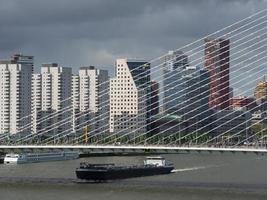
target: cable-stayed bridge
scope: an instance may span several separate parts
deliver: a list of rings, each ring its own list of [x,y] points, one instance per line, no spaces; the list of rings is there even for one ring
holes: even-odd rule
[[[264,78],[267,73],[267,40],[266,35],[267,9],[256,13],[182,47],[152,60],[143,63],[124,59],[117,61],[116,70],[116,78],[111,81],[102,82],[98,85],[110,85],[100,91],[99,99],[107,94],[110,98],[99,101],[98,109],[108,111],[95,113],[87,117],[91,110],[85,110],[77,115],[74,110],[73,100],[78,94],[73,95],[69,98],[59,101],[71,103],[57,111],[38,118],[35,124],[32,122],[21,127],[17,134],[0,134],[1,150],[26,150],[75,149],[87,152],[122,153],[137,152],[164,153],[187,152],[191,151],[244,152],[266,153],[267,119],[267,83]],[[33,117],[33,115],[25,116],[20,120]],[[104,122],[109,122],[104,126],[96,126]],[[151,80],[156,80],[152,85]],[[33,131],[34,126],[38,128]],[[53,121],[56,116],[57,120]]]

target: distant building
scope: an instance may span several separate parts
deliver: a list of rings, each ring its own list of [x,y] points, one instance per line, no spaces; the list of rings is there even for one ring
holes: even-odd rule
[[[256,100],[257,106],[256,110],[265,111],[267,110],[267,83],[265,79],[265,75],[262,80],[257,84],[255,89],[254,94]]]
[[[233,97],[231,100],[231,104],[230,102],[232,109],[237,110],[241,110],[245,111],[247,110],[252,112],[256,106],[257,106],[254,98],[252,98],[241,96],[237,96],[239,97]]]
[[[56,63],[52,63],[50,64],[43,64],[41,68],[41,74],[33,74],[32,81],[32,119],[33,125],[32,130],[34,133],[38,133],[45,132],[44,135],[54,135],[62,132],[67,129],[71,128],[71,89],[71,82],[72,70],[71,68],[61,67]],[[52,115],[54,116],[46,120],[43,121],[44,117]]]
[[[169,51],[168,54],[163,57],[162,61],[164,70],[169,70],[174,71],[172,70],[182,69],[188,66],[188,56],[183,53],[183,51]]]
[[[191,131],[199,130],[199,132],[205,132],[210,126],[204,126],[210,122],[211,109],[209,107],[209,75],[207,71],[195,66],[185,66],[185,67],[176,71],[166,73],[168,71],[165,71],[165,75],[167,81],[164,82],[164,89],[165,87],[164,95],[164,99],[163,103],[165,107],[164,114],[162,112],[160,116],[163,116],[164,120],[159,120],[153,122],[153,127],[158,126],[161,122],[165,122],[174,117],[179,124],[173,125],[176,123],[170,121],[165,127],[172,125],[174,126],[166,131],[170,133],[181,129],[183,133],[193,132]],[[162,127],[159,128],[157,130],[163,131]],[[176,78],[172,79],[173,74]]]
[[[164,95],[163,102],[163,109],[166,114],[175,112],[177,110],[176,105],[179,104],[181,93],[177,92],[182,89],[183,86],[180,86],[183,84],[182,75],[183,71],[188,65],[188,60],[187,56],[180,51],[176,52],[170,51],[167,56],[164,57],[165,59],[163,63],[163,79],[164,77],[163,84]]]
[[[159,112],[159,84],[155,81],[151,81],[151,116],[157,115]]]
[[[229,87],[229,97],[231,100],[234,96],[234,91],[233,87]]]
[[[76,116],[73,123],[74,131],[84,132],[82,127],[87,126],[89,134],[104,133],[109,132],[109,125],[108,127],[109,119],[109,94],[108,71],[95,68],[93,65],[89,67],[81,67],[79,71],[79,75],[73,76],[72,83],[73,105],[75,110]]]
[[[150,119],[151,112],[150,111],[151,100],[150,91],[151,90],[150,83],[150,64],[145,61],[141,61],[128,59],[117,59],[116,61],[115,78],[110,80],[110,133],[116,133],[120,132],[121,135],[126,134],[132,133],[129,137],[133,137],[134,135],[144,133],[150,129],[150,127],[147,127],[147,123]]]
[[[229,76],[230,54],[230,41],[226,39],[213,39],[207,38],[209,39],[205,39],[205,69],[208,70],[210,78],[210,89],[209,106],[217,110],[228,109],[230,104],[230,97]]]
[[[25,56],[21,54],[16,54],[9,60],[0,60],[0,134],[8,134],[6,133],[15,134],[19,133],[24,134],[29,133],[30,128],[31,116],[31,79],[33,71],[33,64],[34,60],[33,56]]]
[[[254,95],[257,100],[265,98],[267,98],[267,82],[265,80],[265,75],[263,79],[263,80],[260,81],[256,86],[255,90]]]
[[[252,123],[255,124],[267,123],[267,114],[266,112],[256,111],[258,112],[254,112],[252,115]]]
[[[176,70],[169,74],[165,74],[167,80],[164,85],[165,90],[164,93],[164,98],[165,114],[177,115],[182,116],[182,118],[186,120],[189,119],[194,119],[201,118],[199,114],[205,113],[205,111],[209,110],[208,102],[209,94],[209,85],[208,87],[209,80],[209,76],[206,70],[201,70],[195,66],[188,66],[178,72]],[[172,74],[177,78],[172,79]],[[174,74],[177,73],[177,76]]]
[[[231,135],[237,133],[238,133],[242,136],[248,132],[248,128],[249,128],[251,124],[251,120],[252,116],[251,116],[250,112],[242,111],[243,110],[238,111],[232,110],[223,110],[221,111],[215,111],[215,113],[213,117],[212,130],[212,134],[215,135],[223,134],[226,135]]]
[[[188,128],[188,123],[184,122],[181,117],[181,116],[176,115],[162,114],[157,114],[159,115],[152,116],[152,125],[151,127],[153,131],[151,131],[151,136],[153,135],[160,134],[160,136],[166,136],[170,135],[177,134],[181,133],[181,132],[181,130],[185,130],[185,131],[182,131],[185,135],[186,131],[187,126]]]

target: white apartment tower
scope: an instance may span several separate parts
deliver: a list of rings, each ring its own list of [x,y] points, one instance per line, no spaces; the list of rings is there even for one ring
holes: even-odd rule
[[[147,130],[147,121],[149,117],[149,107],[150,75],[150,64],[144,61],[133,60],[127,59],[116,59],[115,78],[110,80],[110,133],[117,133],[121,135],[132,133],[128,137],[132,137],[138,134],[145,133]]]
[[[73,76],[72,81],[73,109],[74,108],[76,114],[73,123],[74,131],[81,132],[83,131],[83,127],[87,126],[89,134],[105,133],[108,131],[109,111],[109,92],[108,85],[109,87],[108,78],[108,71],[106,70],[97,69],[93,66],[88,67],[81,67],[79,71],[79,75]]]
[[[1,60],[0,63],[0,134],[11,134],[11,135],[19,133],[26,134],[30,131],[25,127],[29,127],[30,122],[31,106],[31,98],[30,100],[31,92],[31,78],[33,71],[33,56],[25,56],[20,54],[16,54],[9,60]]]
[[[45,132],[45,135],[57,134],[65,130],[70,128],[72,123],[71,116],[72,111],[71,108],[71,86],[72,70],[71,68],[61,67],[55,63],[50,64],[43,64],[41,68],[41,74],[33,74],[32,79],[32,119],[33,125],[32,129],[34,133],[38,133]]]

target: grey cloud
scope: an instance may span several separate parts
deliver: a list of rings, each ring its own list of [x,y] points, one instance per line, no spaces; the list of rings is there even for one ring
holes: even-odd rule
[[[141,57],[148,60],[161,55],[170,49],[175,49],[217,30],[249,15],[263,8],[267,5],[265,0],[143,0],[47,0],[43,1],[33,0],[0,0],[0,58],[9,57],[12,53],[17,52],[34,55],[36,58],[37,67],[43,62],[59,62],[63,65],[77,68],[82,65],[90,65],[92,64],[109,69],[113,67],[114,62],[117,57]]]

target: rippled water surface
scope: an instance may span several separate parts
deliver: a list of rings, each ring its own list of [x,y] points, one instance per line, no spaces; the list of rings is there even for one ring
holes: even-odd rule
[[[79,163],[84,161],[94,163],[109,163],[113,162],[120,165],[141,164],[145,156],[115,157],[98,157],[84,158],[77,160],[42,163],[15,165],[0,165],[0,200],[11,199],[37,199],[41,200],[48,199],[66,200],[71,199],[106,199],[110,200],[131,199],[151,199],[155,200],[166,199],[182,199],[186,200],[203,199],[238,199],[242,200],[251,199],[267,199],[267,154],[263,155],[236,153],[194,153],[190,154],[177,154],[165,155],[163,156],[175,163],[175,168],[174,173],[149,177],[145,177],[94,184],[90,183],[85,184],[78,181],[75,176],[75,168],[79,166]]]

